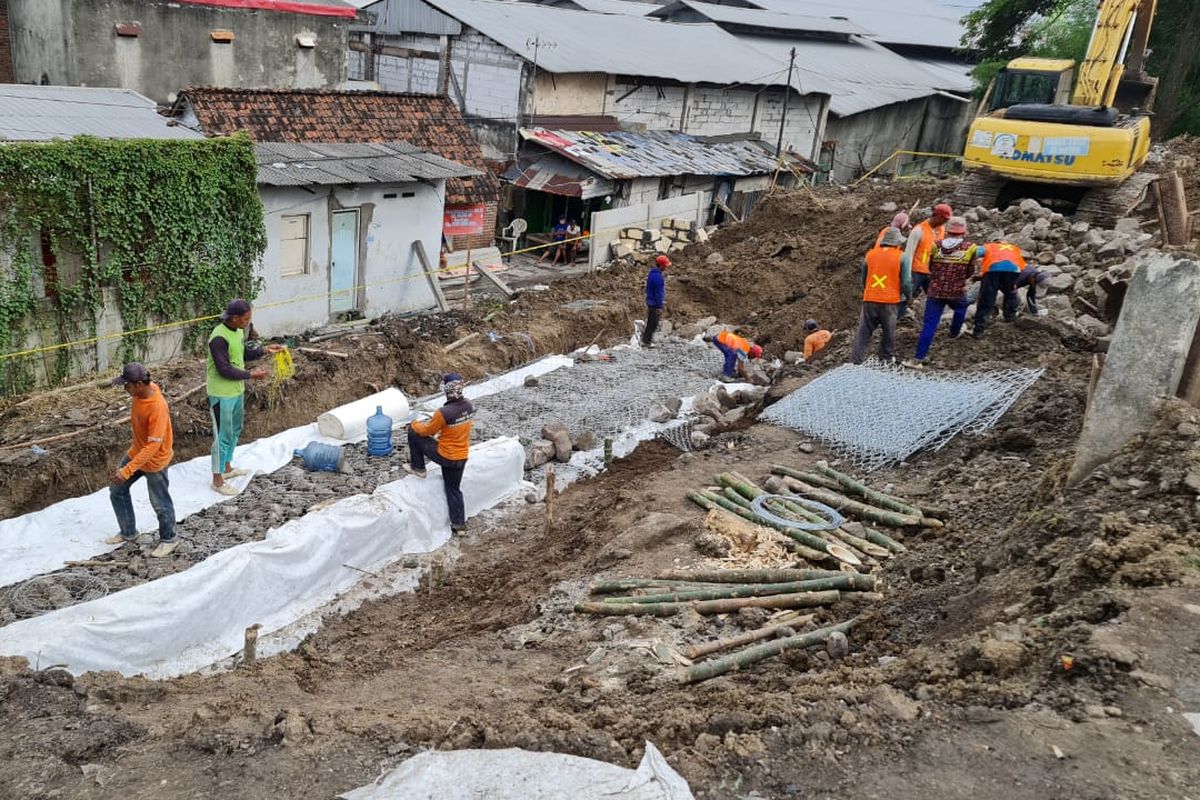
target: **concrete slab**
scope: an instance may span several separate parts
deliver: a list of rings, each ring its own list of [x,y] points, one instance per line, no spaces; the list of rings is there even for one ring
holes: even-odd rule
[[[1085,419],[1069,481],[1077,482],[1117,454],[1132,438],[1146,431],[1153,421],[1154,403],[1158,398],[1174,396],[1179,386],[1200,318],[1200,262],[1177,254],[1158,253],[1141,260],[1131,281],[1102,372]]]

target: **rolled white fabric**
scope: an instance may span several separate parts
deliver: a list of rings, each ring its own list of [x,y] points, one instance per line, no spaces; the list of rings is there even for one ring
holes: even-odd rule
[[[318,421],[318,429],[322,435],[341,440],[353,440],[366,434],[366,419],[376,412],[376,408],[381,406],[384,413],[391,417],[395,423],[402,422],[408,418],[410,411],[409,401],[401,390],[393,387],[336,408],[319,416]]]

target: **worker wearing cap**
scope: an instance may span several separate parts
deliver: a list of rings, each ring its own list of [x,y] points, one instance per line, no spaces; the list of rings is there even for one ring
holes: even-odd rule
[[[890,228],[895,228],[899,230],[902,236],[911,229],[910,216],[905,212],[898,212],[894,216],[888,226],[881,229],[875,242],[876,247],[881,245],[884,237]]]
[[[912,277],[912,292],[908,301],[914,301],[919,294],[928,291],[930,280],[930,259],[937,245],[945,235],[945,225],[954,213],[948,204],[941,203],[935,205],[929,218],[913,227],[907,239],[903,258]],[[900,311],[902,317],[907,312],[907,303],[902,303]]]
[[[973,334],[976,339],[982,339],[995,309],[997,291],[1003,295],[1002,309],[1005,321],[1012,322],[1016,317],[1019,307],[1019,301],[1016,284],[1020,274],[1027,266],[1020,247],[998,239],[980,246],[980,285],[974,319]]]
[[[209,338],[206,377],[208,402],[213,430],[212,461],[212,488],[223,495],[233,496],[239,492],[225,480],[247,474],[245,470],[233,468],[232,459],[242,428],[244,416],[245,381],[266,378],[267,372],[263,367],[247,371],[244,364],[261,358],[265,353],[276,353],[284,348],[279,345],[269,345],[264,348],[250,347],[245,344],[245,334],[251,322],[251,305],[245,299],[234,299],[228,303],[219,323],[212,331]]]
[[[747,378],[746,363],[747,359],[757,359],[762,357],[762,349],[759,345],[751,343],[748,339],[727,330],[723,330],[711,337],[704,337],[704,341],[712,343],[724,355],[724,362],[722,374],[722,379],[732,379],[737,376]]]
[[[903,253],[904,238],[899,228],[894,226],[887,228],[878,245],[868,252],[863,263],[863,303],[859,327],[851,358],[853,363],[860,364],[864,361],[869,344],[876,328],[882,329],[879,351],[880,360],[888,364],[895,360],[896,323],[900,305],[911,291],[911,277],[904,268]]]
[[[173,428],[169,408],[159,386],[152,382],[148,369],[140,363],[128,363],[111,385],[123,387],[132,400],[130,417],[133,441],[110,481],[110,499],[119,527],[118,535],[106,539],[105,544],[114,545],[135,542],[138,532],[130,491],[132,484],[145,477],[150,503],[158,520],[159,546],[151,553],[151,557],[166,557],[176,548],[175,511],[169,491],[168,467],[173,455]]]
[[[949,334],[954,339],[961,335],[969,303],[967,296],[967,284],[974,273],[979,254],[979,247],[966,239],[967,229],[965,220],[961,217],[952,217],[945,226],[945,237],[940,241],[930,257],[930,279],[922,329],[919,337],[915,360],[905,362],[905,366],[919,369],[923,366],[945,309],[949,307],[954,311]]]
[[[461,484],[469,454],[470,436],[473,423],[474,407],[464,395],[464,380],[460,374],[452,373],[444,375],[445,404],[426,422],[414,421],[410,423],[407,436],[411,463],[405,469],[420,478],[426,478],[425,463],[427,459],[439,465],[441,469],[452,531],[459,532],[466,529],[466,516]]]
[[[805,362],[810,361],[813,356],[827,346],[832,337],[832,331],[821,329],[816,321],[808,318],[804,324],[806,335],[803,345],[803,357]]]
[[[665,283],[662,270],[671,265],[670,259],[665,255],[660,254],[656,257],[654,265],[650,270],[647,276],[645,288],[645,302],[647,309],[647,317],[641,340],[643,347],[651,347],[654,335],[658,327],[665,300]]]

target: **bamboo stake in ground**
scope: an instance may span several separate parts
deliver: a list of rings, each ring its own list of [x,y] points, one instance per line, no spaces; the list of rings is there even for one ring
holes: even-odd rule
[[[689,646],[682,652],[685,657],[692,660],[696,660],[712,654],[738,648],[761,640],[770,638],[784,631],[793,630],[794,626],[804,625],[811,621],[815,615],[809,614],[790,621],[786,624],[773,624],[726,639]]]
[[[257,640],[261,624],[257,623],[246,628],[244,634],[243,663],[246,666],[253,666],[256,662],[257,648]]]
[[[841,511],[866,520],[891,527],[923,527],[923,517],[899,514],[898,512],[888,511],[856,501],[828,490],[819,489],[789,476],[784,481],[792,491],[802,495],[827,504]]]
[[[555,490],[555,476],[553,466],[547,466],[545,470],[546,483],[545,502],[545,532],[548,536],[552,531],[554,522],[553,509]]]
[[[712,583],[735,583],[739,584],[760,583],[781,583],[839,576],[845,573],[833,570],[784,568],[776,569],[731,569],[709,570],[669,570],[658,574],[657,579],[667,581],[682,581]]]
[[[786,609],[830,605],[840,600],[840,593],[835,590],[820,592],[806,592],[770,596],[711,600],[706,601],[646,603],[583,602],[575,606],[575,612],[605,615],[637,615],[670,616],[690,608],[701,614],[713,614],[732,613],[744,608],[763,608]]]
[[[779,654],[789,649],[816,646],[826,641],[833,632],[848,632],[853,626],[856,620],[850,620],[838,625],[826,627],[809,633],[784,638],[750,648],[721,658],[715,659],[687,668],[681,677],[682,683],[694,683],[727,673]]]

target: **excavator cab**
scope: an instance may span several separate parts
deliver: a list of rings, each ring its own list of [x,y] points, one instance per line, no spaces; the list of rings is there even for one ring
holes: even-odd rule
[[[1069,103],[1074,79],[1075,61],[1062,59],[1020,58],[1012,61],[1000,71],[989,91],[987,102],[982,105],[986,112],[992,113],[1017,105],[1028,104],[1061,105]]]

